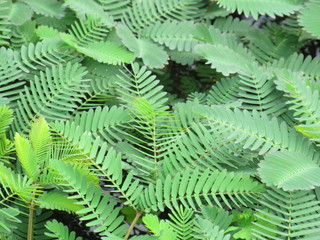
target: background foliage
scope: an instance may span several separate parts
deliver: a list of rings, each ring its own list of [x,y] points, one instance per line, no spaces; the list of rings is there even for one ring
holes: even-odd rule
[[[0,239],[130,239],[135,240],[170,239],[318,239],[320,231],[320,159],[319,58],[309,51],[320,37],[320,1],[316,0],[125,0],[121,1],[111,0],[0,0],[0,213]]]

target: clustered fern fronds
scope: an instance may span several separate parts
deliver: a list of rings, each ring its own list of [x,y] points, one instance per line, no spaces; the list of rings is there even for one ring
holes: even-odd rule
[[[42,239],[81,240],[77,232],[55,219],[53,212],[60,211],[76,215],[101,239],[163,239],[167,240],[212,239],[318,239],[320,231],[320,108],[320,58],[300,55],[300,49],[320,37],[320,2],[316,0],[216,0],[45,0],[0,0],[0,239]],[[172,66],[191,70],[180,79],[178,73],[168,73]],[[138,223],[147,228],[146,232],[136,235],[134,229]],[[260,15],[266,15],[277,20],[259,24]],[[193,91],[202,84],[211,87],[201,92]],[[186,100],[176,97],[180,90],[187,96]],[[235,17],[236,13],[245,15],[240,19]],[[163,89],[172,89],[170,94]]]

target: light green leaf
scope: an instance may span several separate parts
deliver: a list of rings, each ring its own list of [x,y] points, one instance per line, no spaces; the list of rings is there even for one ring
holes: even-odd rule
[[[117,28],[117,33],[118,35],[121,39],[123,43],[130,51],[134,52],[135,56],[142,59],[145,65],[149,66],[151,68],[163,68],[168,62],[168,58],[169,58],[168,54],[164,51],[162,47],[156,44],[149,40],[145,39],[140,39],[136,38],[129,28],[123,25],[118,25]]]
[[[312,157],[306,155],[298,152],[281,151],[272,153],[266,155],[264,160],[260,162],[260,167],[258,170],[260,176],[263,182],[270,186],[276,186],[285,190],[286,191],[301,190],[305,190],[312,189],[316,186],[320,186],[320,168],[317,163],[313,161]]]
[[[18,158],[27,175],[31,178],[35,179],[39,176],[40,171],[37,160],[36,159],[36,155],[29,140],[26,138],[16,133],[15,138],[15,145]]]
[[[316,0],[311,0],[306,4],[304,9],[300,11],[299,20],[300,24],[306,31],[310,33],[314,36],[318,38],[320,38],[320,24],[319,26],[320,20],[320,13],[319,15],[320,9],[320,1]]]
[[[27,3],[36,13],[41,14],[45,16],[58,18],[62,18],[65,15],[63,6],[61,2],[62,1],[58,2],[57,0],[23,0],[23,2]]]
[[[26,4],[22,2],[17,2],[13,4],[10,12],[9,19],[14,25],[21,25],[27,21],[30,20],[33,14],[33,10]]]
[[[35,31],[36,35],[41,39],[51,38],[55,38],[55,37],[59,36],[59,31],[57,29],[43,25],[39,26]]]
[[[39,119],[35,120],[33,124],[32,125],[31,130],[29,134],[31,143],[34,150],[34,152],[36,159],[35,159],[40,166],[47,162],[48,162],[49,158],[50,150],[51,137],[48,125],[44,118],[40,117]]]
[[[235,12],[236,10],[240,13],[244,13],[247,18],[251,14],[255,20],[257,19],[259,14],[264,15],[268,15],[275,18],[276,14],[278,16],[288,15],[302,8],[304,3],[307,0],[240,0],[242,1],[236,0],[218,0],[218,4],[226,9],[231,12]]]
[[[130,63],[134,61],[134,56],[131,52],[127,51],[124,47],[116,43],[107,41],[103,42],[91,42],[80,46],[77,41],[74,37],[68,34],[63,33],[60,34],[60,38],[69,45],[73,47],[78,51],[100,62],[114,65],[118,65],[124,63]]]

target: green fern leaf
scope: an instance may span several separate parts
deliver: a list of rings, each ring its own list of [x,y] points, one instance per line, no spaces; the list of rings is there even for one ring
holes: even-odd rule
[[[209,127],[214,131],[218,132],[220,135],[224,134],[229,140],[233,141],[237,144],[241,144],[244,149],[249,149],[255,151],[259,151],[259,155],[265,154],[267,152],[271,152],[281,150],[289,150],[309,154],[310,152],[314,152],[314,146],[306,139],[293,130],[289,132],[287,124],[285,122],[279,123],[277,119],[274,118],[270,120],[268,116],[264,114],[260,114],[255,111],[251,113],[237,109],[233,111],[225,107],[217,106],[199,106],[193,110],[205,117],[209,121],[205,125]],[[240,122],[239,119],[243,119]]]
[[[110,64],[117,65],[124,63],[131,63],[134,59],[133,54],[117,43],[105,41],[106,42],[91,42],[84,45],[79,45],[75,38],[73,36],[66,34],[60,34],[60,38],[78,51],[90,57],[91,57],[99,62]]]
[[[211,64],[211,68],[215,68],[219,72],[226,76],[235,73],[250,73],[250,69],[258,66],[255,63],[255,59],[247,49],[243,47],[243,45],[237,43],[236,39],[233,35],[229,35],[221,34],[219,30],[203,25],[198,25],[196,29],[194,34],[195,38],[208,43],[206,44],[198,44],[195,48],[195,52],[204,57],[208,61],[207,63]]]
[[[263,182],[267,184],[267,186],[276,186],[285,190],[285,191],[304,190],[308,190],[320,185],[320,168],[317,162],[319,162],[319,159],[313,159],[303,154],[295,152],[283,151],[279,151],[281,152],[270,153],[265,156],[265,160],[261,161],[259,165],[260,167],[258,170],[260,176]]]
[[[240,1],[234,0],[218,0],[218,4],[223,7],[232,12],[236,10],[241,14],[243,12],[247,16],[252,15],[254,19],[258,19],[258,14],[265,14],[275,18],[276,14],[278,16],[288,15],[302,8],[305,0],[271,0],[273,1],[267,0],[244,0]]]
[[[320,10],[320,5],[319,1],[315,0],[310,0],[312,1],[308,1],[305,5],[305,8],[300,11],[299,18],[299,22],[300,24],[304,29],[305,30],[310,33],[314,36],[318,38],[320,38],[320,29],[318,24],[317,24],[320,20],[319,14],[318,14]]]
[[[176,234],[170,226],[169,222],[164,220],[159,220],[157,216],[149,214],[148,214],[143,217],[143,221],[145,224],[147,228],[149,228],[152,233],[160,240],[176,240]]]
[[[40,0],[21,0],[30,6],[36,13],[41,14],[47,16],[58,18],[62,18],[65,14],[64,13],[64,9],[62,3],[57,1],[58,0],[48,0],[44,1]]]
[[[188,20],[197,18],[203,16],[205,11],[204,6],[206,2],[202,0],[176,0],[168,2],[167,0],[152,0],[148,1],[138,2],[133,2],[132,6],[123,15],[122,22],[128,26],[132,32],[136,32],[160,20],[161,22],[167,20]]]
[[[77,201],[68,198],[68,195],[58,191],[51,191],[49,192],[45,192],[39,196],[36,201],[42,209],[43,208],[55,210],[60,210],[70,212],[74,212],[74,213],[83,209],[82,205],[77,204]]]
[[[70,112],[77,107],[76,102],[81,102],[80,98],[84,95],[87,80],[82,78],[86,73],[84,68],[77,64],[72,65],[69,61],[66,66],[59,65],[55,66],[51,69],[47,68],[45,72],[41,72],[39,76],[36,75],[34,81],[30,83],[30,88],[25,87],[25,94],[20,93],[20,100],[18,103],[18,108],[16,111],[16,118],[14,122],[14,129],[19,132],[28,130],[30,123],[41,115],[45,117],[48,121],[53,120],[70,118]]]
[[[78,199],[79,202],[84,208],[76,213],[84,216],[80,219],[88,221],[87,226],[92,226],[97,225],[99,226],[93,230],[98,233],[102,236],[108,237],[111,233],[118,236],[123,236],[125,233],[125,225],[121,225],[123,217],[118,215],[120,211],[120,208],[114,208],[114,200],[111,199],[109,194],[102,194],[102,191],[100,187],[94,187],[92,183],[88,183],[88,181],[78,170],[73,168],[70,164],[55,160],[52,160],[50,164],[52,168],[56,170],[60,174],[61,178],[65,180],[65,187],[64,191],[67,193],[73,193],[72,199]]]
[[[166,52],[159,46],[151,41],[146,39],[137,39],[134,35],[130,30],[129,28],[124,25],[118,25],[116,29],[117,29],[117,33],[118,35],[121,39],[123,43],[130,51],[134,52],[135,56],[142,59],[145,65],[149,66],[151,68],[163,68],[168,62],[168,56]]]
[[[27,175],[35,180],[39,175],[40,171],[37,159],[35,153],[29,140],[22,136],[21,136],[17,133],[16,132],[15,139],[15,146],[17,153],[18,158]]]
[[[232,209],[231,205],[240,207],[240,205],[246,206],[251,204],[255,201],[254,198],[264,192],[263,186],[253,180],[248,176],[242,176],[239,174],[229,173],[225,171],[215,171],[207,170],[200,174],[196,168],[193,172],[184,172],[183,175],[177,174],[172,178],[169,174],[164,181],[158,179],[155,185],[151,184],[144,190],[139,199],[140,207],[148,212],[151,209],[155,211],[159,210],[163,211],[165,205],[166,206],[171,209],[179,207],[179,203],[186,207],[196,209],[204,204],[217,205],[222,208],[222,204]]]
[[[33,13],[32,9],[25,3],[21,2],[16,2],[14,3],[13,3],[11,8],[10,11],[9,20],[15,25],[21,25],[27,21],[31,20]]]
[[[0,136],[4,136],[3,135],[9,126],[12,122],[13,118],[13,113],[11,109],[9,107],[5,106],[0,106]]]
[[[62,240],[82,240],[82,237],[76,237],[76,235],[74,231],[73,231],[69,233],[69,231],[68,227],[59,222],[55,220],[50,221],[46,222],[46,229],[50,231],[51,232],[46,232],[45,235],[55,239]]]
[[[46,121],[45,121],[43,117],[38,118],[40,119],[35,120],[31,127],[31,130],[29,134],[31,143],[34,150],[35,158],[35,159],[37,163],[40,167],[46,165],[48,162],[50,151],[51,137],[48,125]]]
[[[35,31],[36,35],[41,39],[54,38],[59,36],[59,31],[57,29],[47,26],[39,26]]]
[[[193,39],[192,34],[195,27],[194,23],[190,21],[182,21],[184,22],[176,21],[166,21],[164,22],[158,22],[145,28],[139,32],[139,36],[150,39],[158,43],[167,47],[171,50],[177,49],[179,51],[184,51],[189,52],[193,50],[194,46],[198,44],[197,40]]]
[[[316,239],[320,232],[319,226],[320,222],[319,211],[320,210],[319,203],[316,199],[312,191],[302,191],[288,192],[278,189],[274,189],[267,192],[260,201],[262,208],[256,210],[257,212],[256,217],[264,221],[260,223],[259,222],[253,223],[260,228],[253,228],[253,235],[258,239],[287,239],[291,238],[302,239]],[[271,227],[265,224],[260,224],[266,221],[274,227]]]
[[[114,21],[112,17],[106,12],[105,13],[102,7],[102,6],[95,1],[93,0],[67,0],[64,5],[65,7],[69,7],[82,17],[89,17],[89,16],[93,17],[97,19],[101,19],[102,22],[109,27],[115,26],[114,25]]]

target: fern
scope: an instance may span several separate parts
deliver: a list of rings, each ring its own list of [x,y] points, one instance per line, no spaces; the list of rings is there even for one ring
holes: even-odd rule
[[[272,17],[275,17],[275,15],[281,16],[290,14],[297,10],[301,9],[305,0],[290,1],[288,0],[259,1],[249,0],[239,2],[235,0],[226,1],[222,0],[218,0],[218,4],[223,7],[232,12],[236,10],[240,13],[244,13],[247,17],[250,13],[256,20],[259,14],[266,14]]]
[[[257,223],[255,224],[265,231],[254,230],[254,236],[258,239],[267,239],[292,238],[315,239],[315,237],[319,232],[318,223],[319,225],[319,216],[317,212],[319,207],[318,202],[315,198],[314,194],[308,191],[289,192],[285,192],[279,189],[275,189],[271,190],[268,190],[261,201],[262,206],[266,209],[257,209],[257,218],[264,220],[277,227],[278,228],[270,228]],[[308,208],[305,207],[307,203]]]
[[[68,240],[82,240],[82,238],[80,237],[76,237],[74,232],[69,233],[69,232],[68,228],[61,223],[60,223],[55,220],[51,221],[49,221],[46,223],[46,227],[50,232],[48,233],[47,231],[45,234],[50,237],[54,237],[55,239]]]
[[[81,239],[79,233],[57,221],[55,211],[78,215],[80,220],[101,239],[163,240],[200,239],[318,239],[320,170],[319,137],[319,60],[315,51],[319,34],[317,24],[319,3],[315,0],[244,0],[240,1],[232,0],[123,0],[47,0],[0,0],[0,214],[0,239]],[[147,232],[141,232],[140,226],[145,227]]]

